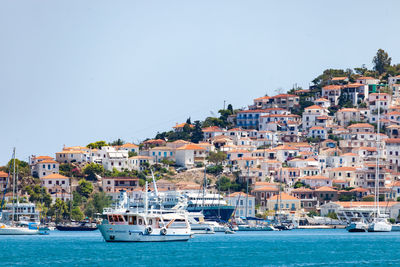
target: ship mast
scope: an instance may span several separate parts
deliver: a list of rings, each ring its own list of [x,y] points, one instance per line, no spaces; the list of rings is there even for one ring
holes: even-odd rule
[[[15,171],[16,173],[15,165],[16,161],[15,156],[15,148],[14,146],[13,153],[13,192],[12,197],[13,195],[12,206],[13,210],[12,215],[12,224],[14,223],[15,213],[15,186],[16,180]]]
[[[380,139],[380,89],[378,89],[377,106],[378,111],[377,124],[376,143],[377,149],[376,164],[376,168],[375,187],[375,205],[376,207],[375,218],[378,218],[380,214],[379,207],[379,165],[380,147],[380,143],[379,145]]]

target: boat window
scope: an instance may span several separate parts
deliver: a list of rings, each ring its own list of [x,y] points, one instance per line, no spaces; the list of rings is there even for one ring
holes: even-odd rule
[[[132,225],[133,225],[133,216],[129,216],[129,224]]]
[[[118,218],[119,222],[124,222],[123,216],[121,215],[119,215]]]
[[[124,217],[125,222],[129,221],[128,220],[128,216],[126,214]]]
[[[153,223],[152,219],[149,219],[149,225],[152,225]]]
[[[142,221],[141,217],[138,221],[138,224],[141,225],[142,225]]]
[[[108,215],[108,221],[110,222],[114,222],[114,220],[112,215]]]

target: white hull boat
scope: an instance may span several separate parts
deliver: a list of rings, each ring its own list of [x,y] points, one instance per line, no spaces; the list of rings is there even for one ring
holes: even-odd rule
[[[347,231],[350,232],[367,232],[368,228],[368,225],[366,223],[362,222],[351,222],[346,228]]]
[[[194,234],[215,234],[215,232],[213,226],[203,223],[192,223],[190,224],[191,232]]]
[[[97,226],[106,241],[109,242],[154,242],[177,241],[188,241],[191,237],[191,233],[190,229],[169,229],[163,230],[159,228],[157,229],[152,229],[151,233],[144,227],[129,225],[113,225],[103,224]]]
[[[190,225],[188,219],[188,213],[184,210],[170,210],[152,209],[148,210],[148,202],[147,195],[148,187],[146,181],[145,192],[145,208],[141,211],[129,208],[126,192],[122,189],[121,192],[119,207],[113,208],[108,208],[103,211],[103,221],[97,226],[106,242],[155,242],[178,241],[188,241],[192,236]]]
[[[392,225],[390,224],[385,220],[374,220],[368,227],[368,232],[390,232],[392,229]]]
[[[0,225],[0,235],[35,235],[39,234],[39,230],[37,229],[30,229],[26,227],[18,227],[2,225],[1,227]]]

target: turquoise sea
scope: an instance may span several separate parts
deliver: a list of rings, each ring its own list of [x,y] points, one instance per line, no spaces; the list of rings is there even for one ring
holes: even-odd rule
[[[369,265],[377,266],[400,265],[400,232],[382,233],[348,233],[343,229],[336,230],[297,230],[281,232],[242,232],[231,235],[220,233],[213,235],[199,235],[187,242],[147,243],[108,243],[104,242],[99,232],[65,232],[53,231],[47,236],[0,236],[0,266],[116,266],[241,266],[313,266],[346,265],[352,266]]]

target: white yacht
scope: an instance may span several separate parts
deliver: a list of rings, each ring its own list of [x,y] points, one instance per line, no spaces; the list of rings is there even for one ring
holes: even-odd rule
[[[215,234],[214,227],[206,222],[204,221],[204,217],[202,213],[198,212],[199,213],[188,213],[188,218],[190,225],[191,230],[193,234]]]
[[[12,226],[4,224],[0,224],[0,235],[35,235],[39,234],[39,229],[32,229],[24,225],[22,226]]]
[[[374,198],[375,202],[375,215],[373,221],[369,224],[368,228],[368,232],[389,232],[392,230],[392,226],[387,220],[387,216],[384,216],[384,214],[380,214],[379,200],[380,194],[379,195],[380,180],[379,182],[380,174],[380,157],[381,153],[380,138],[380,111],[379,100],[378,103],[378,108],[377,127],[376,142],[377,148],[376,163],[375,186]]]
[[[97,226],[106,242],[150,242],[173,241],[188,241],[192,236],[192,234],[186,210],[165,210],[148,208],[147,194],[145,194],[145,203],[143,211],[138,208],[134,209],[129,207],[125,190],[121,192],[120,202],[118,207],[105,209],[103,213],[103,221]],[[146,181],[146,193],[148,187]]]
[[[368,224],[367,224],[362,220],[358,220],[360,221],[354,221],[349,224],[346,228],[347,231],[350,232],[367,232],[368,228]]]
[[[373,218],[375,219],[369,224],[368,228],[368,232],[388,232],[392,231],[392,226],[387,220],[387,218],[380,216],[380,217]]]
[[[13,173],[12,177],[13,193],[12,203],[6,205],[6,209],[3,210],[8,181],[7,177],[6,185],[4,189],[3,197],[0,203],[0,235],[33,235],[40,234],[38,224],[35,222],[38,218],[38,214],[35,210],[34,204],[28,203],[27,204],[19,203],[18,196],[18,188],[17,190],[18,178],[16,172],[15,147],[13,153]],[[31,222],[25,220],[27,220],[34,220]],[[8,176],[10,178],[10,172]]]

